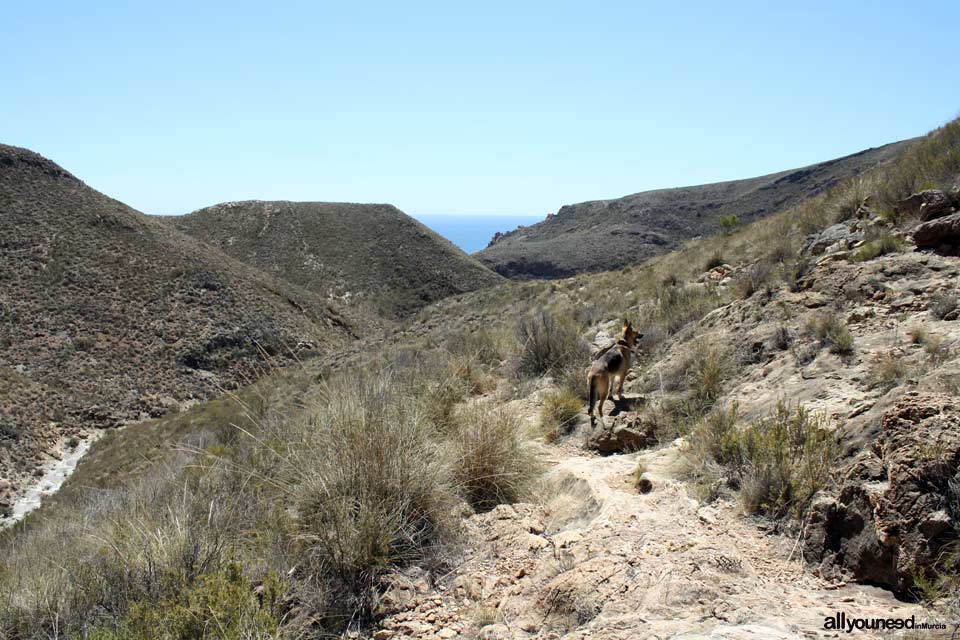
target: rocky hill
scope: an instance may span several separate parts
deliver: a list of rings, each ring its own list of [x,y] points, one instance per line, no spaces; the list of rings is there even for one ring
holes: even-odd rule
[[[165,218],[178,229],[218,248],[249,265],[317,293],[326,298],[373,309],[376,313],[389,318],[403,317],[435,300],[494,284],[501,278],[437,234],[391,205],[276,201],[247,201],[219,204],[183,216]]]
[[[92,426],[110,426],[155,416],[210,397],[260,375],[266,354],[283,363],[293,355],[327,350],[362,332],[362,325],[313,293],[262,274],[172,228],[94,190],[50,160],[26,149],[0,145],[0,479],[8,483],[33,471],[56,445]]]
[[[578,273],[604,271],[638,263],[677,248],[682,241],[720,231],[720,216],[736,216],[742,224],[783,210],[834,185],[841,180],[894,157],[907,145],[907,140],[798,169],[784,171],[755,178],[696,186],[649,191],[609,200],[600,200],[565,206],[542,222],[496,236],[487,248],[475,254],[479,260],[502,275],[516,279],[569,277]]]

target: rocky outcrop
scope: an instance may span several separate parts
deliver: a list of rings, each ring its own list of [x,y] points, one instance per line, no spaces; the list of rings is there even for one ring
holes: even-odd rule
[[[852,220],[836,224],[808,237],[804,249],[805,254],[814,256],[852,248],[856,243],[864,240],[864,234],[854,229]]]
[[[956,213],[925,222],[916,227],[913,237],[918,248],[939,247],[945,245],[953,247],[960,245],[960,213]]]
[[[944,216],[953,212],[960,203],[960,194],[953,191],[947,192],[937,189],[930,189],[913,194],[899,203],[896,210],[902,215],[913,217],[925,222]]]
[[[839,577],[845,574],[859,581],[886,586],[903,596],[910,590],[917,575],[931,571],[944,547],[957,538],[956,520],[960,512],[960,403],[950,395],[912,392],[883,414],[877,440],[847,462],[838,491],[832,495],[821,495],[813,502],[806,530],[805,549],[807,559],[818,559],[823,576]]]
[[[609,421],[600,421],[588,437],[586,444],[587,448],[606,455],[610,454],[637,451],[650,446],[655,442],[655,425],[646,419],[639,413],[630,411],[618,414]]]

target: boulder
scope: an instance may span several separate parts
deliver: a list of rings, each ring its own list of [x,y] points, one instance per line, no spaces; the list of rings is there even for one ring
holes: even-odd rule
[[[900,202],[897,206],[897,210],[901,215],[916,216],[922,221],[928,221],[951,213],[954,207],[958,204],[952,193],[946,193],[938,189],[930,189],[913,194]]]
[[[614,417],[609,424],[605,421],[600,422],[587,439],[586,446],[590,449],[606,455],[616,453],[636,451],[647,447],[655,442],[655,425],[651,422],[644,419],[640,413],[634,412],[623,412]]]
[[[822,575],[837,577],[848,575],[856,580],[886,586],[905,596],[913,586],[916,576],[930,572],[946,547],[958,539],[957,519],[960,514],[960,429],[960,404],[950,395],[914,392],[905,396],[883,414],[877,438],[841,467],[839,487],[835,492],[818,495],[811,505],[804,542],[806,559],[819,561]]]
[[[916,245],[921,248],[936,247],[947,245],[955,246],[960,244],[960,213],[955,213],[950,215],[925,222],[915,228],[913,235]]]
[[[864,233],[853,230],[850,224],[843,222],[831,226],[818,233],[808,236],[804,249],[805,254],[817,256],[827,252],[846,250],[852,248],[854,244],[864,239]]]

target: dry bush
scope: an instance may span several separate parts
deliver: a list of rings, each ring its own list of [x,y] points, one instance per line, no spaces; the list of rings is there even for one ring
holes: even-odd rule
[[[848,355],[853,352],[854,344],[854,339],[846,325],[835,312],[823,312],[814,316],[807,326],[807,332],[816,337],[822,347],[828,348],[830,352],[839,355]]]
[[[542,399],[543,405],[541,409],[539,421],[539,430],[547,441],[551,442],[571,431],[584,407],[582,399],[574,393],[566,389],[561,389],[544,394]]]
[[[651,297],[656,302],[651,315],[652,321],[663,327],[667,334],[673,334],[677,332],[689,323],[700,320],[708,313],[721,305],[721,299],[713,287],[697,286],[685,286],[677,276],[673,275],[665,279],[655,288]]]
[[[516,355],[516,372],[522,377],[531,378],[547,374],[556,375],[571,366],[585,367],[589,359],[589,347],[581,337],[575,326],[546,311],[522,319],[517,326],[517,335],[518,351]]]
[[[325,567],[345,590],[345,601],[352,595],[362,604],[379,572],[391,566],[421,559],[451,531],[450,513],[455,494],[448,460],[430,425],[412,401],[399,391],[404,386],[388,373],[374,372],[337,382],[327,389],[324,400],[313,407],[309,419],[293,433],[294,439],[282,450],[287,474],[281,479],[293,494],[300,515],[298,525],[308,558],[319,567]]]
[[[748,299],[756,293],[765,289],[769,292],[769,288],[774,280],[775,270],[774,264],[768,259],[761,259],[747,269],[735,279],[732,290],[736,298],[743,299]]]
[[[876,355],[869,366],[867,377],[871,388],[878,388],[885,392],[901,384],[910,375],[910,370],[901,354],[893,352],[886,352]]]
[[[32,529],[7,542],[17,560],[0,571],[0,636],[14,638],[86,637],[109,638],[155,638],[158,628],[170,633],[158,637],[205,637],[198,630],[218,624],[225,631],[223,637],[267,637],[277,629],[280,608],[276,599],[257,601],[249,587],[251,578],[236,565],[235,541],[263,514],[260,504],[251,508],[248,489],[243,478],[226,464],[185,455],[144,481],[121,489],[102,493],[80,505],[71,516],[49,526]]]
[[[454,456],[453,473],[459,492],[476,510],[488,510],[499,504],[517,501],[528,489],[532,481],[541,471],[541,466],[531,449],[524,443],[522,424],[518,417],[502,407],[494,407],[474,402],[458,415],[458,428],[451,436],[451,444]]]
[[[943,319],[958,308],[958,297],[952,294],[938,294],[934,296],[930,306],[931,311],[936,318]]]

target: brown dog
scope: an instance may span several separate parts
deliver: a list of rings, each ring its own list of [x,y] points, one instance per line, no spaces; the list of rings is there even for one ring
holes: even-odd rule
[[[619,398],[623,400],[623,385],[632,362],[633,351],[642,335],[636,331],[628,320],[624,320],[621,337],[613,347],[608,350],[593,362],[589,370],[587,380],[589,387],[589,406],[588,413],[591,419],[591,424],[595,424],[594,407],[598,400],[598,409],[601,421],[603,417],[603,404],[608,397],[612,399],[612,383],[615,377],[619,377]]]

